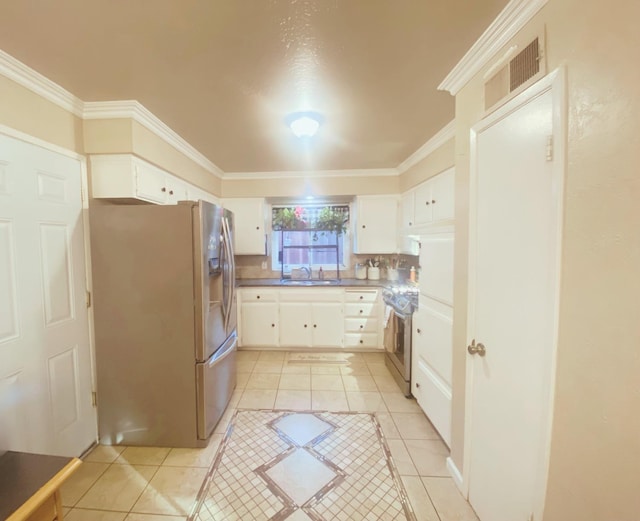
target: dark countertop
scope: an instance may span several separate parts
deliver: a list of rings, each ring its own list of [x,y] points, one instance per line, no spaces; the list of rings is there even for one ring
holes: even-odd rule
[[[43,455],[8,451],[0,457],[0,519],[6,519],[14,512],[45,484],[49,481],[74,458]]]
[[[264,279],[237,279],[237,287],[252,287],[303,288],[319,288],[352,287],[370,287],[381,288],[399,284],[397,281],[389,281],[385,279],[377,280],[366,280],[351,278],[342,278],[336,284],[300,285],[284,283],[281,279],[268,278]]]

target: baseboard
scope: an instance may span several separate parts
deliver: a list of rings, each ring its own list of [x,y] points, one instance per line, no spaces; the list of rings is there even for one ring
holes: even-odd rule
[[[446,462],[447,468],[454,482],[458,488],[465,498],[467,497],[467,493],[463,484],[463,479],[462,475],[451,458],[452,457],[447,457]]]

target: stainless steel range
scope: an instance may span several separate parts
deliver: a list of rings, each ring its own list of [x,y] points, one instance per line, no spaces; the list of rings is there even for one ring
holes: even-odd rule
[[[419,290],[415,285],[395,285],[382,290],[383,301],[386,305],[385,313],[386,325],[384,333],[385,361],[387,366],[406,397],[411,397],[411,348],[412,326],[412,314],[418,306]]]

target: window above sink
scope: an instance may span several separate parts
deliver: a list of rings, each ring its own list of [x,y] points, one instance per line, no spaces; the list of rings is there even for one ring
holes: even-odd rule
[[[283,279],[289,280],[292,270],[309,268],[315,276],[321,267],[324,271],[338,272],[349,267],[350,244],[346,232],[349,219],[349,204],[300,204],[295,206],[272,206],[272,269],[281,271]]]

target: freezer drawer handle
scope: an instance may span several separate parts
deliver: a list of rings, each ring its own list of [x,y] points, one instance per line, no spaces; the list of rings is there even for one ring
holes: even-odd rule
[[[232,353],[236,345],[235,339],[233,342],[229,342],[227,346],[222,348],[212,356],[208,364],[209,367],[221,361]]]

